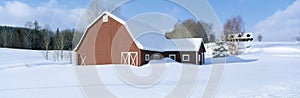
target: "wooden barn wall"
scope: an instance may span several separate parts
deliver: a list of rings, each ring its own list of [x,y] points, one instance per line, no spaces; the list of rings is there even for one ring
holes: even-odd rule
[[[182,60],[182,55],[187,54],[191,55],[190,56],[189,60],[190,59],[191,60],[187,61],[181,61],[183,63],[189,63],[196,64],[196,52],[192,51],[187,51],[189,52],[180,52],[180,59]]]
[[[121,52],[138,52],[138,54],[140,54],[138,48],[129,34],[129,33],[123,25],[117,21],[116,22],[113,18],[109,17],[108,22],[103,24],[101,27],[98,31],[98,33],[95,48],[96,48],[95,52],[96,56],[96,64],[120,64],[121,62]]]
[[[76,57],[77,65],[79,65],[81,64],[77,61],[83,61],[78,59],[80,59],[79,54],[85,56],[86,56],[86,57],[85,61],[84,61],[86,65],[92,65],[96,64],[95,55],[95,45],[91,43],[96,43],[97,35],[98,32],[97,32],[101,26],[102,25],[102,21],[97,21],[96,23],[91,26],[93,27],[91,27],[86,31],[86,35],[84,35],[84,37],[81,42],[79,47],[78,48]]]
[[[150,55],[150,59],[154,59],[153,55],[156,54],[161,54],[162,52],[149,51],[145,50],[141,50],[141,56],[140,54],[141,58],[140,56],[141,60],[140,60],[142,65],[146,64],[149,62],[145,60],[145,55],[148,54]]]
[[[195,51],[181,51],[183,52],[175,51],[163,52],[149,51],[145,50],[141,50],[141,63],[143,64],[147,64],[148,62],[149,61],[145,61],[145,55],[148,54],[150,55],[150,59],[151,59],[155,58],[152,56],[155,54],[160,54],[161,56],[161,58],[169,57],[169,54],[175,54],[176,56],[176,61],[178,62],[185,63],[189,63],[196,64],[196,56],[198,56]],[[190,61],[182,61],[182,55],[184,54],[189,54],[190,56]],[[199,55],[202,52],[198,52]],[[200,64],[200,61],[197,63]]]

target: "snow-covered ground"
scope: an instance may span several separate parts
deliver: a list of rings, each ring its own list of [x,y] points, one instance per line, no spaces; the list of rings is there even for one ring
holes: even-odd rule
[[[206,86],[213,65],[209,54],[206,55],[206,64],[201,66],[189,64],[182,64],[166,59],[159,61],[153,61],[149,64],[138,68],[119,65],[95,66],[74,66],[67,61],[53,61],[53,57],[47,62],[40,51],[24,50],[0,48],[0,98],[80,98],[113,95],[117,97],[135,98],[139,98],[143,97],[150,98],[164,97],[169,94],[175,94],[177,98],[186,91],[192,98],[198,98],[202,96]],[[242,98],[246,97],[263,98],[300,98],[300,44],[295,42],[251,42],[253,43],[243,43],[252,47],[245,49],[243,54],[238,56],[231,56],[227,57],[223,77],[215,97],[226,98]],[[134,80],[135,78],[129,76],[139,76],[141,80]],[[179,92],[172,92],[176,89],[180,89]],[[187,88],[192,87],[190,92]],[[209,48],[207,53],[211,53]],[[185,76],[180,78],[180,75]],[[182,87],[177,88],[178,85]]]
[[[70,63],[69,57],[68,53],[71,51],[64,51],[64,55],[67,55],[63,58],[64,60],[59,62],[55,62],[54,59],[54,51],[49,51],[49,58],[48,62],[45,58],[45,51],[40,51],[26,50],[16,49],[0,48],[0,70],[2,69],[18,67],[38,66],[45,65],[53,64],[57,64],[61,65]],[[57,58],[59,58],[58,56]]]
[[[236,57],[229,57],[227,62],[223,79],[218,95],[218,97],[226,97],[230,96],[234,98],[254,97],[257,98],[299,98],[300,96],[300,43],[274,42],[265,42],[263,43],[248,43],[253,48],[246,49],[244,54]]]

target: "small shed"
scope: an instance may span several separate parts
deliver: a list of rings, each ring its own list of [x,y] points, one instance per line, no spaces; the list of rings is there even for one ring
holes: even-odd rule
[[[109,12],[105,11],[91,24],[87,28],[74,50],[76,53],[76,65],[94,65],[117,64],[126,64],[136,66],[143,66],[141,65],[146,64],[151,60],[156,59],[156,60],[168,57],[178,62],[185,63],[189,63],[201,65],[205,62],[205,58],[204,53],[206,52],[202,38],[173,39],[166,39],[163,35],[155,33],[149,33],[143,36],[136,38],[133,37],[128,28],[126,22],[119,18]]]

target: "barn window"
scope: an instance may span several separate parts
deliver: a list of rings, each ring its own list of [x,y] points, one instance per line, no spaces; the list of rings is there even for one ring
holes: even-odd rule
[[[108,15],[104,15],[103,18],[103,22],[108,22]]]
[[[154,54],[154,60],[159,60],[160,59],[160,55],[156,54]]]
[[[190,55],[188,54],[183,54],[182,57],[182,61],[190,61]]]
[[[149,54],[145,54],[145,61],[149,61],[150,59],[150,55]]]
[[[174,54],[169,54],[169,58],[174,59],[172,60],[176,60],[176,55]]]

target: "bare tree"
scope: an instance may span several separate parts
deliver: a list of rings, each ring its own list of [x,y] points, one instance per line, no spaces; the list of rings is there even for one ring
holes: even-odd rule
[[[58,61],[60,57],[60,60],[63,60],[64,55],[63,57],[63,52],[65,45],[65,36],[63,32],[59,32],[59,29],[57,29],[54,41],[54,49],[55,49],[54,53],[57,55],[55,57]]]
[[[223,31],[225,39],[224,37],[225,42],[226,41],[228,41],[228,35],[231,34],[240,34],[244,33],[245,29],[244,31],[244,22],[241,16],[236,16],[234,17],[230,18],[232,19],[228,19],[224,25],[224,31]]]
[[[44,52],[46,60],[48,60],[49,56],[48,53],[49,55],[49,51],[50,37],[50,31],[51,29],[49,25],[47,24],[46,24],[43,31],[44,31],[43,34],[44,32],[42,42],[42,49],[45,49],[45,54]]]
[[[299,34],[296,38],[297,41],[300,41],[300,32],[297,34]]]
[[[70,50],[74,49],[73,48],[72,44],[73,46],[72,42],[73,36],[71,35],[74,35],[75,31],[74,29],[67,29],[63,31],[65,37],[64,40],[64,45],[65,47],[63,48]],[[72,51],[68,51],[70,52],[66,53],[65,57],[66,55],[66,59],[69,59],[71,64],[72,62],[73,52]]]
[[[120,10],[119,8],[113,9],[118,5],[115,5],[115,1],[101,0],[92,0],[86,11],[87,13],[89,22],[91,22],[97,18],[102,12],[107,11],[112,12],[114,11],[115,16],[116,14],[118,15],[120,14]]]
[[[63,52],[65,44],[65,38],[64,33],[61,33],[59,37],[60,45],[60,53],[61,59],[62,61],[64,56]]]
[[[31,21],[27,21],[24,26],[28,29],[27,30],[26,32],[28,33],[25,33],[24,42],[26,46],[25,48],[30,48],[32,43],[31,41],[30,43],[31,39],[30,36],[32,32],[31,30],[33,26],[33,22]]]
[[[26,29],[28,30],[24,30],[22,34],[23,36],[23,48],[30,48],[30,41],[29,43],[30,37],[29,39],[30,33],[30,29]]]
[[[300,31],[298,36],[294,38],[296,41],[300,42]]]
[[[203,21],[200,21],[200,23],[204,30],[207,35],[207,38],[208,42],[215,42],[215,35],[212,31],[213,24],[210,24]]]
[[[233,17],[231,21],[233,21],[233,28],[232,26],[233,29],[233,33],[236,34],[245,33],[243,32],[244,30],[244,22],[241,16],[235,16],[237,17]]]
[[[210,33],[212,34],[209,34],[209,42],[215,42],[216,40],[216,35],[214,33]]]
[[[224,36],[224,40],[227,41],[228,41],[228,35],[231,34],[243,34],[245,30],[244,29],[244,22],[241,16],[234,16],[236,17],[232,17],[232,18],[227,20],[224,26],[224,32],[223,30]],[[235,55],[237,55],[241,53],[240,50],[240,48],[242,44],[237,41],[233,40],[229,42],[228,43],[228,49],[230,53],[230,54]]]
[[[223,40],[226,41],[228,40],[228,36],[229,34],[233,34],[232,25],[232,21],[228,20],[227,20],[224,26],[224,30],[223,33],[224,31],[223,35],[224,33],[223,38],[224,36]]]
[[[100,0],[92,0],[90,4],[91,4],[87,9],[88,19],[89,23],[93,21],[94,19],[100,15],[100,11],[103,11],[99,8],[102,6],[104,6],[100,4]]]
[[[166,32],[165,37],[170,39],[183,38],[203,38],[203,40],[206,44],[208,41],[207,31],[208,32],[210,32],[209,27],[209,25],[203,21],[196,21],[192,19],[189,19],[182,22],[183,23],[178,23],[175,25],[173,30],[169,32]]]
[[[60,52],[59,54],[60,46],[60,32],[58,28],[57,27],[56,33],[53,39],[54,40],[53,43],[53,47],[54,51],[53,56],[54,60],[56,61],[60,60],[59,59]]]
[[[41,35],[42,35],[40,31],[41,27],[39,24],[39,23],[36,19],[33,24],[34,28],[33,26],[33,32],[31,32],[30,36],[31,40],[30,38],[31,44],[31,48],[34,49],[40,49],[41,47],[41,42],[42,40]]]
[[[262,36],[260,33],[258,36],[258,41],[261,42],[263,37]]]
[[[29,29],[32,29],[33,25],[34,24],[30,21],[27,21],[24,26]]]
[[[4,29],[4,33],[3,31],[1,36],[3,41],[3,47],[8,47],[10,43],[9,44],[10,39],[9,41],[10,38],[10,35],[12,34],[8,33],[8,30]]]
[[[0,39],[0,44],[4,47],[8,46],[7,45],[7,35],[8,35],[6,30],[4,30],[0,33],[1,41]]]

